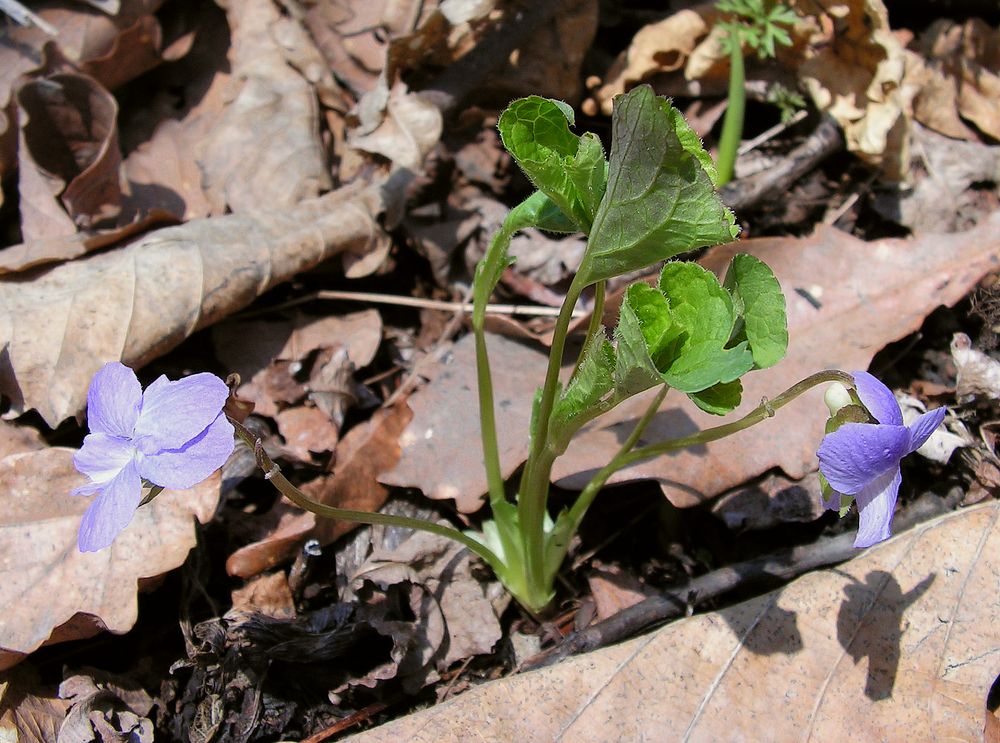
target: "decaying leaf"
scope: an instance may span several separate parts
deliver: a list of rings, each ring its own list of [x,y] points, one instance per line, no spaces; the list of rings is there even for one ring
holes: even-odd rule
[[[69,676],[61,683],[59,689],[60,697],[71,701],[72,705],[59,731],[59,743],[90,743],[95,740],[102,743],[126,739],[132,743],[153,743],[153,723],[148,717],[153,707],[152,698],[138,685],[124,686],[106,674],[96,671]]]
[[[42,645],[91,636],[102,630],[120,634],[130,629],[137,618],[137,582],[144,578],[157,576],[181,565],[195,541],[194,518],[205,524],[213,515],[219,496],[220,477],[216,475],[187,491],[165,491],[148,505],[139,509],[130,524],[107,550],[81,554],[76,544],[80,519],[90,499],[68,496],[71,489],[84,481],[73,467],[71,449],[51,448],[8,456],[0,461],[0,551],[6,558],[0,569],[0,604],[18,609],[0,613],[0,669],[8,668]]]
[[[357,743],[404,740],[421,743],[462,738],[472,729],[485,741],[616,740],[897,740],[928,741],[981,739],[986,711],[984,702],[996,675],[1000,644],[992,601],[1000,557],[1000,505],[993,503],[939,518],[868,551],[840,568],[808,574],[782,589],[723,610],[682,620],[653,633],[549,667],[481,686],[457,698],[350,738]]]
[[[972,346],[971,340],[965,333],[956,333],[952,338],[951,351],[957,370],[956,397],[962,403],[979,398],[996,401],[1000,398],[1000,362]]]
[[[17,668],[0,673],[0,740],[21,743],[51,743],[56,740],[69,704],[56,696],[54,690],[46,692],[39,688],[37,672],[26,664]]]
[[[108,360],[119,359],[131,366],[140,366],[173,347],[194,332],[249,304],[257,295],[336,254],[347,251],[363,252],[380,233],[373,216],[382,208],[379,187],[354,187],[337,191],[283,213],[263,212],[253,215],[229,215],[156,231],[129,246],[58,266],[31,281],[0,279],[0,337],[8,339],[7,355],[0,362],[0,392],[11,400],[10,416],[35,408],[51,426],[81,411],[91,376]]]
[[[419,171],[424,159],[440,138],[443,126],[441,111],[419,93],[407,92],[403,84],[399,83],[392,88],[385,105],[384,116],[372,130],[353,130],[348,137],[348,144],[354,148],[381,155],[400,166],[415,171]]]
[[[269,0],[231,0],[226,7],[233,38],[231,53],[234,80],[240,85],[240,89],[207,136],[201,165],[206,196],[218,214],[228,205],[234,213],[252,215],[264,210],[288,209],[330,187],[331,183],[318,130],[319,110],[315,94],[309,82],[287,63],[280,44],[273,36],[274,29],[281,20],[280,8]]]
[[[240,396],[254,402],[256,414],[273,417],[279,412],[277,402],[297,402],[307,395],[311,397],[325,392],[323,379],[297,380],[308,357],[320,349],[342,348],[346,353],[346,359],[354,368],[362,368],[370,364],[381,342],[382,322],[377,310],[366,310],[341,316],[315,317],[300,315],[291,320],[229,320],[216,325],[212,331],[218,356],[229,371],[239,373],[243,383],[239,390]],[[254,337],[254,344],[245,343],[246,337]],[[318,405],[326,405],[325,401],[313,400]],[[323,369],[315,369],[318,375]]]
[[[914,116],[918,120],[946,136],[964,139],[976,139],[963,120],[970,121],[981,131],[994,139],[1000,139],[1000,113],[996,104],[1000,91],[1000,32],[979,18],[971,18],[962,24],[943,18],[931,24],[921,35],[915,46],[925,62],[913,76],[922,85],[914,101]]]

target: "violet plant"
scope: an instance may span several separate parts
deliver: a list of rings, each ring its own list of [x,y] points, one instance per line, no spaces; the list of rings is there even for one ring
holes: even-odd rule
[[[126,524],[137,504],[140,477],[158,487],[187,487],[220,465],[231,449],[230,428],[254,451],[266,478],[287,498],[319,516],[420,529],[458,540],[485,561],[512,594],[530,612],[541,613],[554,597],[554,579],[590,505],[615,471],[641,460],[733,435],[775,415],[780,408],[817,384],[836,382],[851,390],[835,413],[820,450],[821,468],[832,491],[857,499],[863,517],[859,547],[887,537],[899,480],[899,460],[918,446],[940,422],[943,411],[932,411],[907,429],[890,401],[891,393],[869,375],[831,370],[815,373],[736,420],[677,439],[639,445],[642,436],[672,387],[709,414],[725,415],[740,405],[743,374],[775,364],[786,354],[787,332],[784,297],[771,269],[751,255],[735,255],[723,280],[693,262],[671,260],[682,252],[733,240],[738,232],[733,215],[718,199],[715,166],[679,112],[644,85],[615,100],[610,158],[594,133],[573,134],[573,110],[564,103],[533,96],[512,102],[498,122],[503,143],[538,190],[510,212],[475,271],[472,323],[476,347],[482,443],[491,512],[479,531],[464,531],[419,519],[342,509],[314,502],[286,479],[259,441],[239,420],[221,418],[223,382],[200,374],[178,382],[156,381],[142,396],[131,372],[113,363],[95,376],[89,399],[92,432],[77,457],[77,466],[94,481],[74,492],[99,494],[81,528],[81,548],[101,548]],[[546,377],[534,400],[528,459],[510,496],[501,471],[485,324],[488,300],[510,261],[507,251],[514,233],[529,226],[556,232],[585,233],[588,245],[557,318]],[[570,506],[552,516],[548,501],[552,466],[584,425],[640,392],[651,396],[646,410],[610,461],[600,468]],[[606,280],[665,262],[655,287],[640,280],[626,288],[617,325],[611,334],[601,325]],[[579,360],[565,384],[559,376],[573,310],[586,289],[594,292],[593,312]],[[866,451],[873,441],[885,446],[882,455]],[[164,405],[169,389],[179,407]]]
[[[719,185],[724,185],[732,179],[737,153],[742,136],[746,101],[743,44],[756,51],[759,58],[773,58],[776,54],[776,44],[791,46],[792,40],[783,26],[793,26],[797,21],[797,16],[790,8],[774,0],[718,0],[715,5],[718,10],[732,15],[731,19],[718,23],[726,32],[722,39],[722,50],[730,56],[730,71],[727,106],[718,148]]]

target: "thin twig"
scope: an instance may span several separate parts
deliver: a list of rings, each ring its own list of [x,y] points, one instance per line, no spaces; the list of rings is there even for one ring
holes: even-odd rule
[[[0,12],[5,13],[16,22],[23,26],[29,26],[34,25],[50,36],[58,36],[58,30],[46,21],[17,0],[0,0]]]
[[[470,302],[446,301],[379,293],[332,290],[321,290],[272,306],[241,314],[243,319],[263,314],[282,310],[319,300],[358,302],[402,306],[471,314],[473,306]],[[527,317],[557,317],[560,308],[537,305],[509,304],[488,304],[486,310],[487,314]],[[573,318],[583,317],[587,312],[586,307],[574,310]]]

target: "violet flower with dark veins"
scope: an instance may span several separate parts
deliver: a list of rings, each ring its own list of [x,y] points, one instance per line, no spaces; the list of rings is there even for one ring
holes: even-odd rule
[[[222,466],[234,449],[234,428],[222,412],[229,391],[224,381],[209,373],[199,373],[174,382],[162,375],[143,392],[134,371],[120,363],[111,361],[96,373],[88,390],[88,420],[91,433],[86,436],[82,447],[74,456],[74,465],[92,481],[74,489],[72,495],[97,495],[84,515],[79,529],[78,542],[80,551],[96,551],[107,547],[130,522],[142,498],[143,482],[165,488],[186,489],[196,485]]]
[[[860,548],[871,546],[890,537],[890,525],[901,482],[900,461],[923,444],[943,420],[947,409],[939,408],[922,414],[909,426],[904,425],[901,410],[891,390],[868,372],[853,372],[858,397],[878,423],[847,422],[825,436],[818,450],[819,469],[836,494],[853,496],[859,508],[860,524],[854,546]],[[838,509],[840,497],[833,497],[823,503],[827,508]]]

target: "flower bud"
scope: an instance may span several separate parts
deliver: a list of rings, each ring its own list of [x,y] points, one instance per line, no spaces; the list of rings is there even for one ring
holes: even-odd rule
[[[848,405],[854,404],[847,388],[842,383],[834,382],[827,389],[824,395],[824,401],[830,411],[831,416],[835,416],[839,410]]]

